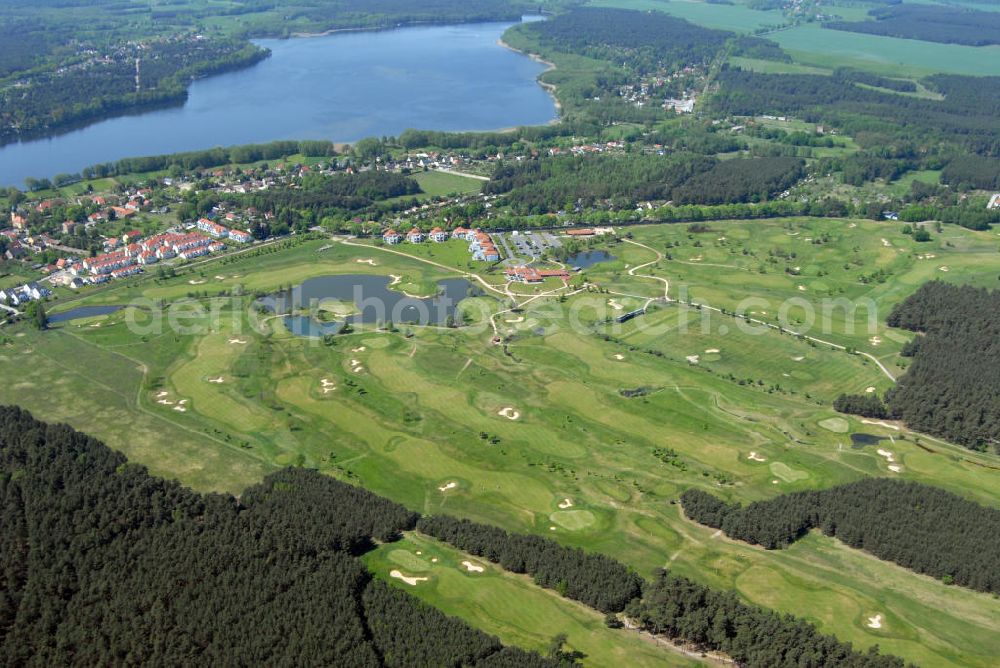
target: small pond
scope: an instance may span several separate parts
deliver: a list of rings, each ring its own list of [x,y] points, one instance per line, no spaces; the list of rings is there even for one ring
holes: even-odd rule
[[[580,252],[567,258],[566,262],[567,266],[577,269],[586,269],[598,263],[612,260],[616,258],[605,251],[599,250],[581,251]]]
[[[117,305],[96,305],[94,306],[83,306],[71,309],[67,311],[49,315],[48,320],[50,324],[56,324],[73,320],[106,315],[116,312],[124,307]]]
[[[391,288],[393,280],[389,277],[366,275],[337,275],[312,278],[289,290],[261,298],[258,303],[276,313],[287,313],[284,322],[290,332],[299,336],[318,337],[336,333],[346,324],[368,324],[385,323],[423,325],[445,325],[450,315],[455,316],[459,302],[468,297],[475,289],[466,279],[448,279],[437,282],[437,294],[427,297],[413,297]],[[352,304],[354,313],[337,319],[332,312]],[[322,312],[336,321],[323,322],[315,317]],[[334,309],[324,309],[324,300],[335,300]]]

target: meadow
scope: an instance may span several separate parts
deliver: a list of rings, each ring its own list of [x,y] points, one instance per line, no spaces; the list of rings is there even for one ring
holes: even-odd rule
[[[830,329],[815,336],[871,354],[895,375],[903,369],[897,352],[910,335],[885,328],[887,310],[928,278],[993,286],[1000,270],[996,235],[949,227],[919,248],[897,223],[802,218],[752,222],[713,222],[708,230],[678,224],[619,228],[617,238],[595,242],[616,257],[574,276],[572,291],[552,284],[505,289],[501,274],[470,264],[461,244],[383,247],[362,240],[315,239],[192,267],[169,279],[128,281],[52,309],[85,304],[137,304],[114,314],[62,324],[49,331],[10,330],[0,355],[0,402],[21,404],[47,420],[68,420],[153,470],[202,490],[236,491],[278,466],[305,465],[371,489],[423,513],[447,512],[607,553],[648,575],[663,565],[703,583],[737,590],[746,600],[799,615],[859,647],[874,645],[924,665],[989,665],[1000,652],[1000,601],[924,578],[817,535],[775,553],[737,543],[683,518],[675,499],[692,485],[741,502],[873,476],[900,476],[935,484],[987,504],[998,505],[998,458],[966,451],[895,426],[870,424],[834,413],[829,404],[839,392],[884,391],[892,383],[870,358],[760,326],[745,332],[736,318],[686,304],[687,300],[734,311],[746,297],[756,297],[754,318],[771,323],[781,303],[820,304],[823,298],[871,299],[879,311],[873,334],[861,313],[834,312]],[[357,273],[400,276],[397,289],[430,295],[441,278],[466,276],[483,294],[462,303],[466,327],[363,327],[326,341],[292,336],[277,318],[251,308],[252,294],[292,286],[311,276]],[[603,629],[594,615],[491,566],[477,599],[467,573],[443,565],[408,591],[509,641],[537,648],[562,629],[595,666],[634,648],[635,636]],[[452,565],[459,555],[416,534],[379,550],[369,564],[381,576],[397,551],[423,550]],[[517,614],[551,621],[552,633],[499,622]],[[648,314],[619,325],[616,314],[650,303]],[[893,473],[875,447],[891,449],[902,471]],[[158,325],[160,307],[169,314],[185,328]],[[882,438],[878,446],[855,443],[858,433]],[[864,622],[875,613],[887,620],[878,630]],[[493,345],[494,325],[505,345]]]

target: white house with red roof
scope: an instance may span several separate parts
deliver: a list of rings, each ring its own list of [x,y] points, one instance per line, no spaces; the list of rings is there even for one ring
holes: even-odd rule
[[[393,245],[399,244],[403,238],[401,234],[391,228],[383,233],[383,240],[386,244]]]
[[[432,241],[440,243],[448,240],[450,235],[441,228],[439,227],[435,227],[430,231],[429,237]]]

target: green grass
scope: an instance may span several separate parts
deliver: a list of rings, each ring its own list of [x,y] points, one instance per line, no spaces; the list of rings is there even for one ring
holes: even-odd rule
[[[498,637],[506,644],[513,644],[545,654],[554,635],[566,634],[568,647],[584,653],[583,665],[591,666],[681,666],[696,665],[695,661],[675,651],[669,651],[652,645],[633,631],[608,629],[604,624],[602,616],[591,609],[537,586],[527,577],[504,572],[501,568],[477,557],[472,557],[434,539],[411,532],[402,541],[383,545],[363,558],[374,575],[449,614],[461,617],[482,630]],[[388,575],[395,569],[406,575],[430,578],[412,587]],[[464,560],[484,568],[483,572],[470,572],[463,564]]]
[[[800,64],[822,68],[853,67],[892,76],[924,76],[938,72],[984,76],[1000,74],[1000,46],[975,47],[878,36],[827,29],[814,25],[806,25],[766,35],[791,54],[794,60]]]
[[[455,195],[480,192],[483,180],[435,171],[417,173],[412,176],[419,184],[424,193],[430,197]]]
[[[752,58],[736,56],[729,59],[731,65],[762,74],[810,74],[827,75],[831,74],[832,70],[825,68],[805,65],[792,62],[785,62]]]
[[[464,243],[387,248],[314,240],[274,253],[210,263],[164,282],[146,278],[87,293],[77,303],[127,303],[133,299],[177,301],[191,293],[218,318],[194,318],[207,329],[199,333],[131,332],[127,321],[149,324],[149,312],[134,309],[41,333],[9,329],[10,344],[0,349],[0,377],[18,379],[0,387],[0,401],[22,403],[46,419],[68,420],[158,472],[202,489],[237,490],[277,466],[300,463],[374,490],[423,513],[447,512],[611,554],[646,575],[663,566],[715,586],[735,589],[752,602],[811,617],[824,630],[864,648],[874,644],[924,665],[989,665],[1000,649],[1000,602],[916,576],[824,539],[802,541],[789,550],[768,552],[729,541],[685,520],[671,502],[686,488],[699,487],[741,503],[890,473],[873,449],[851,449],[849,433],[894,434],[892,449],[908,478],[938,485],[988,504],[999,505],[996,471],[973,464],[998,459],[925,440],[937,453],[917,447],[915,434],[898,433],[835,414],[829,404],[842,391],[886,390],[892,383],[867,359],[772,331],[742,331],[736,320],[669,304],[622,325],[606,323],[611,298],[630,308],[662,293],[662,284],[627,271],[655,259],[653,251],[635,244],[606,242],[615,259],[584,272],[601,289],[568,299],[535,298],[519,313],[498,316],[498,327],[510,339],[506,348],[491,344],[492,329],[411,328],[412,336],[361,329],[328,345],[288,335],[276,320],[258,331],[249,327],[248,298],[216,298],[222,290],[267,291],[322,274],[395,274],[415,290],[432,289],[436,279],[468,272]],[[670,293],[734,310],[748,295],[763,301],[748,306],[769,322],[783,301],[796,297],[818,306],[824,297],[871,298],[878,309],[874,343],[861,318],[835,314],[827,338],[872,353],[898,374],[898,350],[910,335],[885,328],[887,310],[929,278],[993,286],[1000,268],[996,235],[949,227],[919,249],[897,224],[804,218],[772,221],[711,223],[711,231],[693,235],[685,224],[626,228],[634,240],[673,256],[643,269],[670,280]],[[493,633],[508,627],[515,641],[522,637],[503,607],[482,614],[454,588],[427,599]],[[889,620],[881,632],[864,627],[863,618],[878,610]],[[432,580],[407,590],[437,592],[448,580],[432,571]],[[486,296],[470,302],[494,312],[509,300]],[[880,268],[887,282],[864,285],[857,279]],[[533,647],[552,636],[546,632],[523,641]],[[670,463],[655,454],[666,447],[677,453]],[[508,406],[521,413],[515,421],[498,414]],[[638,388],[645,392],[628,399],[619,390]],[[603,651],[625,651],[617,639]]]

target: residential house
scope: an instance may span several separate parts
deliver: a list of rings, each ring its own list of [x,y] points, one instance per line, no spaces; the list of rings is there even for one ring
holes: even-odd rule
[[[420,243],[424,240],[425,236],[422,231],[418,228],[414,227],[408,232],[406,236],[406,240],[410,243]]]
[[[393,245],[399,244],[403,238],[401,234],[394,230],[390,229],[383,233],[383,240],[386,244]]]
[[[241,230],[234,229],[230,229],[228,235],[229,239],[233,240],[239,243],[250,243],[253,237],[249,232]]]
[[[440,243],[448,240],[450,235],[441,228],[439,227],[435,227],[430,231],[429,237],[432,241]]]

